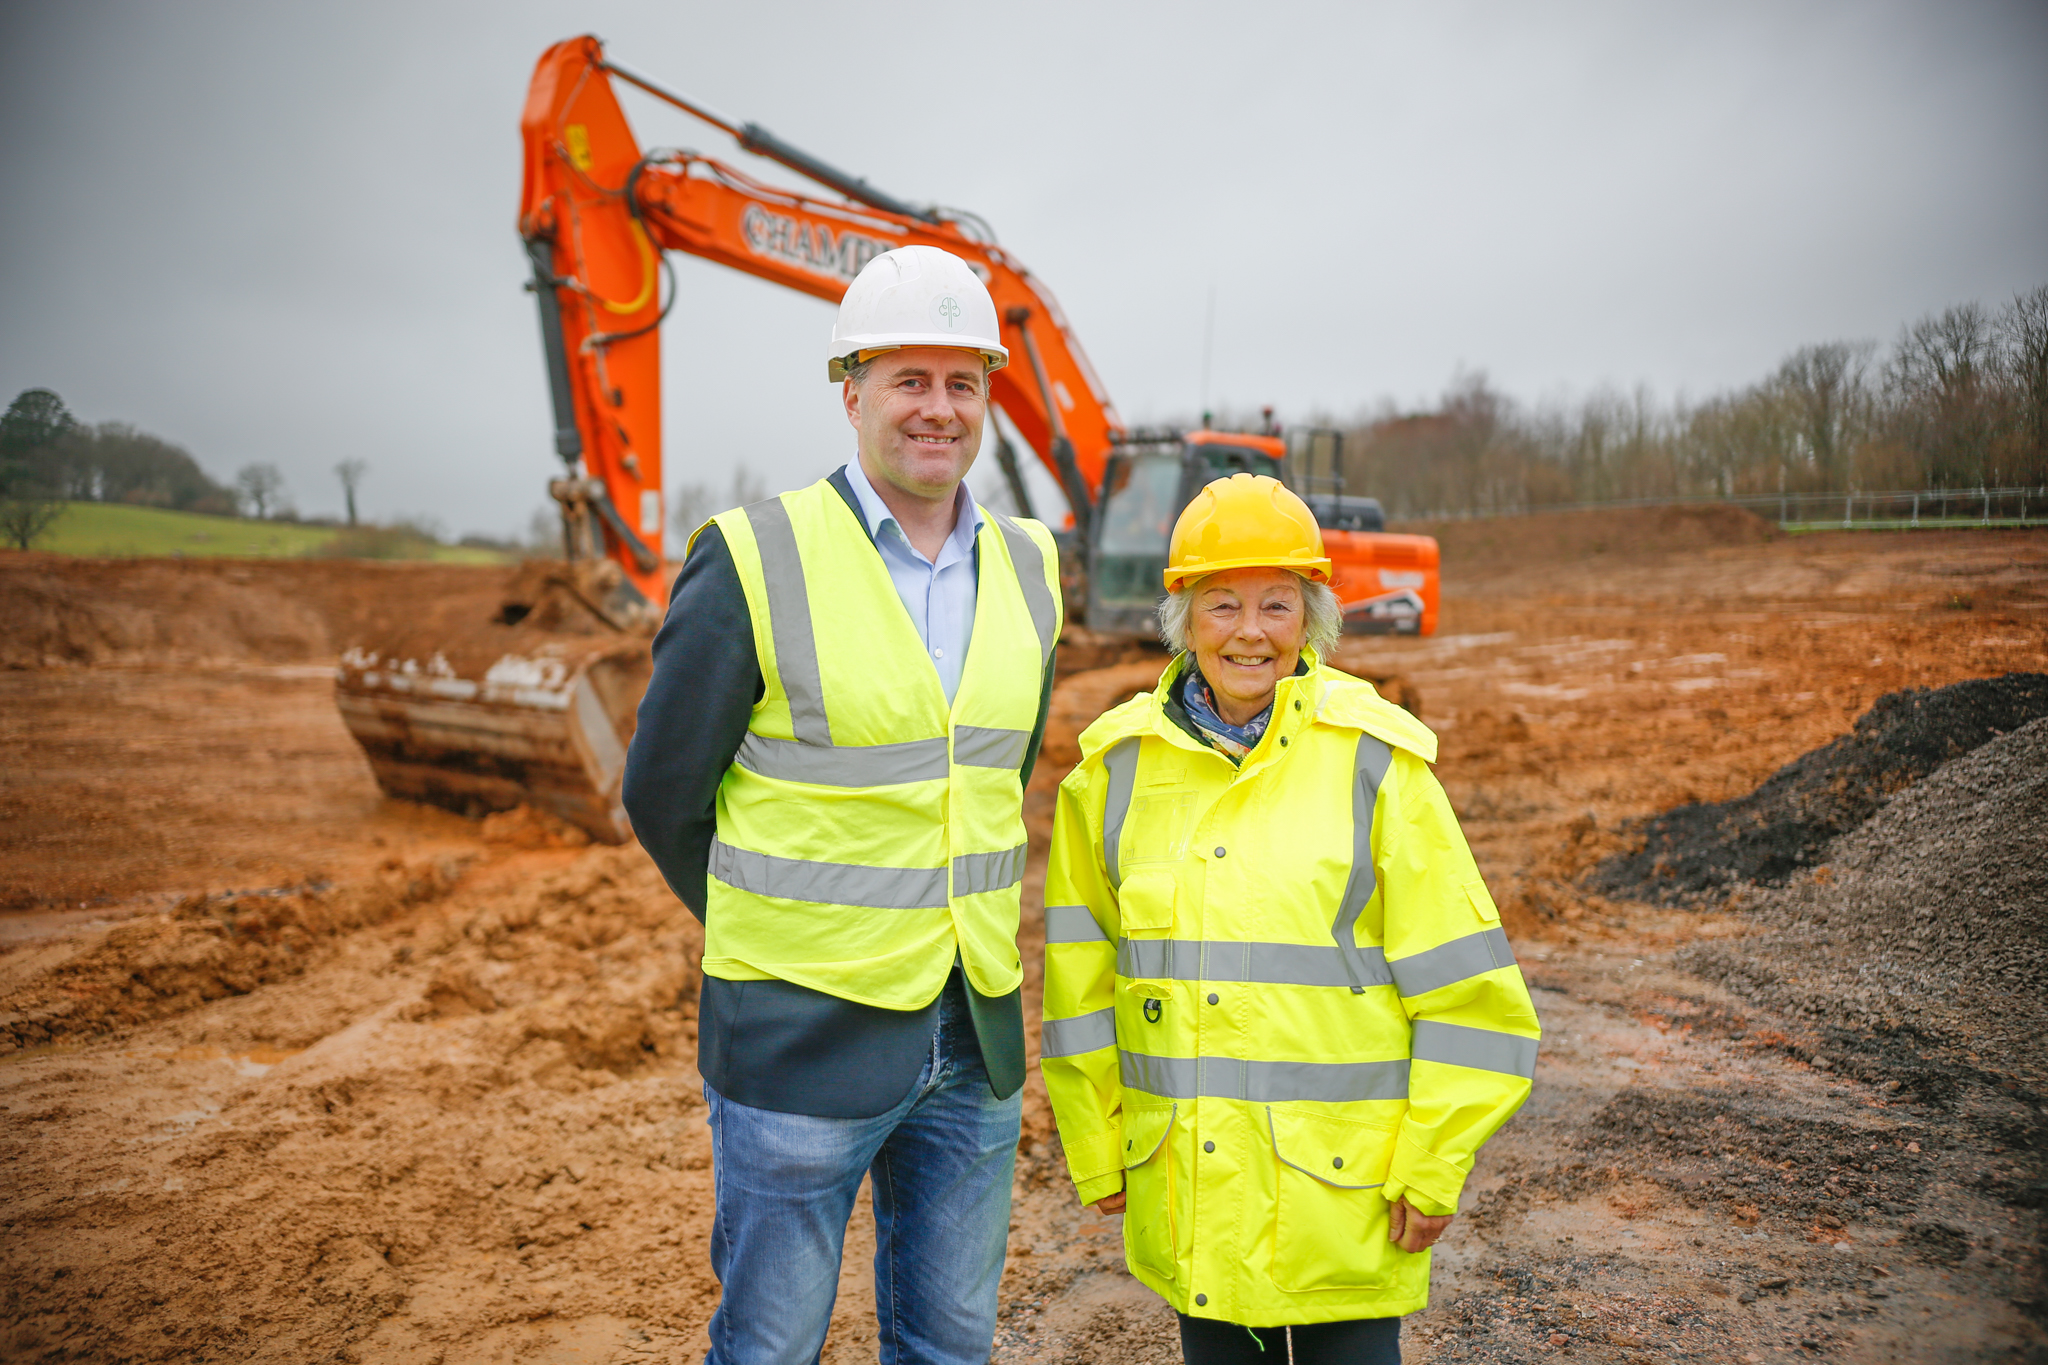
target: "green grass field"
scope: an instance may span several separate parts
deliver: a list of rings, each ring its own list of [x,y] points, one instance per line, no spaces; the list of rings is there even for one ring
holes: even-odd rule
[[[120,504],[75,501],[35,544],[37,550],[92,557],[217,556],[292,558],[317,553],[342,534],[341,528],[239,519]],[[432,544],[422,539],[376,557],[408,558],[457,563],[505,563],[507,557],[486,549]]]

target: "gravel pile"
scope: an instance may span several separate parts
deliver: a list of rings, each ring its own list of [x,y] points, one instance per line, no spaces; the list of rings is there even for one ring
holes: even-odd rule
[[[1588,879],[1591,889],[1613,897],[1679,905],[1717,900],[1739,885],[1783,886],[1802,870],[1828,861],[1828,844],[1865,823],[1890,795],[1919,781],[1944,764],[2048,714],[2048,673],[2014,673],[1935,689],[1910,689],[1885,695],[1856,722],[1852,732],[1787,764],[1748,795],[1720,803],[1692,803],[1647,821],[1642,849],[1605,860]]]
[[[1867,823],[1829,846],[1824,864],[1783,889],[1752,891],[1743,904],[1771,928],[1759,937],[1693,946],[1679,953],[1679,964],[1769,1006],[1784,1008],[1837,1028],[1914,1032],[1959,1041],[1992,1063],[2048,1072],[2048,774],[2048,718],[1993,740],[1889,799]]]

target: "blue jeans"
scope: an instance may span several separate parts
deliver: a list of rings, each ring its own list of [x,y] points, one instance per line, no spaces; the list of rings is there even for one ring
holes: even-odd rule
[[[891,1111],[870,1119],[821,1118],[753,1108],[730,1101],[706,1084],[712,1132],[716,1207],[710,1257],[723,1294],[709,1327],[708,1365],[813,1365],[822,1350],[836,1294],[846,1228],[864,1172],[872,1175],[877,1244],[874,1264],[881,1365],[985,1365],[992,1347],[1021,1117],[1021,1092],[999,1102],[990,1088],[964,998],[948,985],[928,1061],[905,1098]]]

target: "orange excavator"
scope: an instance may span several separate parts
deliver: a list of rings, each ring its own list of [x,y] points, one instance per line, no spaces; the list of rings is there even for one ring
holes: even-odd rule
[[[611,63],[592,36],[557,43],[537,63],[522,116],[524,171],[519,227],[530,263],[563,474],[549,485],[562,514],[564,560],[530,563],[514,577],[492,621],[401,623],[343,653],[336,689],[341,713],[387,793],[478,813],[530,803],[613,843],[631,836],[618,796],[626,748],[649,670],[647,642],[666,600],[659,328],[677,298],[665,252],[684,251],[834,303],[871,257],[901,245],[934,245],[963,258],[989,286],[1014,363],[992,375],[992,398],[1013,431],[1055,477],[1069,507],[1059,539],[1070,617],[1098,635],[1151,637],[1171,526],[1183,505],[1211,478],[1242,471],[1294,478],[1322,522],[1348,631],[1433,634],[1437,608],[1437,543],[1426,537],[1384,534],[1377,503],[1342,493],[1340,450],[1325,462],[1334,473],[1314,478],[1315,432],[1293,458],[1278,432],[1131,431],[1122,423],[1054,298],[973,213],[904,202],[793,147],[754,123],[739,124]],[[693,116],[838,196],[768,186],[721,161],[687,150],[642,151],[616,98],[615,78]],[[1016,507],[1035,516],[1014,446],[993,421],[997,459]]]

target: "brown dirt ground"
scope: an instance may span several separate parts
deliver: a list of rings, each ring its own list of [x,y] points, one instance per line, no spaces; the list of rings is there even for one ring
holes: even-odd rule
[[[383,612],[488,613],[503,572],[423,566],[72,561],[14,554],[0,561],[0,1000],[0,1360],[556,1362],[695,1360],[717,1291],[708,1269],[709,1147],[693,1060],[697,927],[636,849],[603,849],[529,814],[473,822],[381,799],[332,708],[327,668],[335,648]],[[1886,690],[2048,665],[2048,534],[1777,535],[1750,517],[1703,511],[1443,526],[1448,590],[1439,637],[1354,643],[1345,660],[1414,682],[1444,743],[1439,769],[1508,917],[1547,1026],[1534,1099],[1483,1155],[1460,1219],[1437,1254],[1433,1305],[1408,1323],[1410,1360],[1958,1360],[2042,1358],[2038,1161],[2040,1099],[1939,1040],[1921,1040],[1923,1057],[1963,1078],[1946,1107],[1916,1103],[1830,1061],[1821,1041],[1668,966],[1682,943],[1750,932],[1740,914],[1657,910],[1587,897],[1573,879],[1627,839],[1626,821],[1679,801],[1730,797],[1837,732]],[[1177,1360],[1170,1314],[1122,1271],[1117,1226],[1074,1207],[1036,1073],[1030,1083],[997,1360],[1124,1363]],[[1031,807],[1037,837],[1078,726],[1157,674],[1143,657],[1064,679]],[[874,1358],[866,1209],[854,1217],[828,1362]],[[1026,893],[1027,1009],[1037,1006],[1039,846]]]

